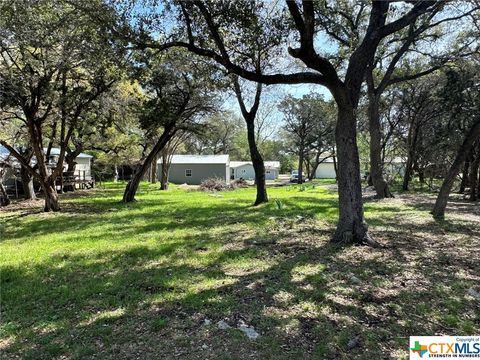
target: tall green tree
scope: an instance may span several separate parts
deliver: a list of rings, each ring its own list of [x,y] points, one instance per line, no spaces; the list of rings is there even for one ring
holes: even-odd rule
[[[475,42],[461,31],[471,26],[468,16],[473,14],[478,8],[477,6],[459,6],[450,8],[450,14],[434,20],[436,15],[441,12],[442,8],[438,7],[432,10],[428,17],[420,18],[413,22],[400,33],[390,36],[389,40],[380,46],[376,56],[368,66],[366,72],[368,111],[367,110],[370,140],[370,176],[378,198],[393,197],[383,176],[382,143],[383,136],[381,122],[382,115],[381,106],[382,96],[390,86],[423,77],[439,69],[456,58],[470,54]],[[442,41],[447,43],[433,51],[431,45]],[[452,37],[451,26],[457,26],[456,35],[451,41],[447,40]]]
[[[0,141],[29,173],[39,182],[45,197],[45,211],[56,211],[60,209],[56,187],[56,178],[61,175],[67,146],[78,123],[99,96],[110,88],[118,77],[116,66],[123,57],[122,48],[117,48],[114,42],[110,39],[92,23],[90,18],[64,1],[53,2],[45,0],[20,2],[18,1],[2,2],[0,6],[0,55],[0,81],[2,85],[0,92],[0,107],[4,121],[16,121],[22,127],[35,156],[35,167],[30,163],[28,158],[17,150],[17,144]],[[50,151],[55,142],[61,149],[57,163],[51,169],[49,163]],[[98,11],[111,11],[99,1],[91,1]]]
[[[284,128],[289,136],[293,152],[298,156],[298,183],[301,184],[304,180],[304,165],[307,159],[310,166],[314,168],[307,172],[307,177],[312,178],[312,170],[315,171],[321,161],[321,156],[327,151],[332,151],[332,145],[334,124],[332,123],[332,119],[327,112],[327,105],[322,96],[318,96],[314,94],[310,94],[299,98],[288,96],[278,105],[284,114]],[[315,160],[313,165],[308,158],[313,152]]]
[[[123,202],[130,202],[134,201],[140,182],[153,162],[157,160],[159,155],[172,138],[180,131],[185,132],[199,132],[204,115],[214,110],[215,102],[215,90],[210,81],[208,70],[200,63],[187,63],[181,51],[165,55],[148,57],[143,65],[143,73],[139,79],[146,96],[140,116],[140,124],[147,140],[146,146],[142,158],[131,179],[126,186],[123,197]]]
[[[438,16],[443,16],[450,3],[446,1],[395,2],[391,1],[375,1],[370,4],[364,2],[298,1],[288,0],[285,8],[275,4],[268,6],[262,2],[241,1],[229,2],[210,2],[206,1],[180,2],[165,9],[169,22],[175,16],[177,20],[173,35],[166,41],[164,37],[156,41],[145,32],[134,40],[139,47],[148,47],[163,50],[173,47],[183,47],[196,54],[211,59],[229,71],[249,80],[269,84],[292,84],[311,83],[326,86],[337,103],[336,146],[338,161],[339,220],[333,240],[339,242],[377,244],[369,235],[363,212],[358,150],[356,143],[357,118],[356,114],[366,70],[373,60],[381,43],[391,36],[402,31],[420,18],[431,19],[430,14],[442,9]],[[295,69],[304,66],[300,71],[288,72],[283,65],[288,65],[287,60],[260,72],[242,61],[257,43],[258,32],[250,30],[259,28],[273,46],[278,56],[283,55],[287,43],[298,45],[288,47],[288,54],[297,61]],[[325,51],[326,44],[321,37],[348,43],[352,44],[345,50]],[[356,37],[352,38],[343,32],[343,27],[335,19],[346,19]]]
[[[480,79],[478,75],[479,60],[476,56],[472,62],[461,62],[459,67],[455,69],[451,69],[447,74],[447,80],[443,94],[443,105],[447,106],[451,109],[450,118],[456,130],[463,129],[463,138],[460,145],[457,149],[455,157],[444,179],[432,211],[433,216],[438,219],[443,219],[449,195],[453,186],[456,177],[459,173],[468,156],[469,152],[476,154],[478,145],[477,144],[480,140]],[[473,200],[476,200],[476,196],[478,173],[478,165],[475,165],[472,172]]]

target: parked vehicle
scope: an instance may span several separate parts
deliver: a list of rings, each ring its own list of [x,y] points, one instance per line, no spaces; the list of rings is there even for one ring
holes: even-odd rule
[[[290,180],[290,182],[294,183],[298,182],[298,170],[292,170]]]

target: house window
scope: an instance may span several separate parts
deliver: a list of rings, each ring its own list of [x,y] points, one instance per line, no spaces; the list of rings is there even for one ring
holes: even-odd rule
[[[247,171],[244,169],[243,168],[242,173],[245,173]]]
[[[267,169],[266,174],[270,174],[270,170],[268,170]]]
[[[185,176],[187,177],[191,177],[192,175],[192,170],[190,169],[186,169],[185,172]]]

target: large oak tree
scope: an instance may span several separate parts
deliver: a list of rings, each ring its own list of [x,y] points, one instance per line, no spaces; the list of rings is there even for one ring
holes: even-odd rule
[[[385,38],[403,30],[418,19],[446,6],[448,1],[420,1],[416,2],[374,1],[370,4],[363,2],[346,2],[349,8],[346,13],[342,8],[344,2],[318,1],[306,1],[286,1],[286,9],[274,5],[270,7],[261,2],[240,1],[232,2],[207,2],[203,1],[177,2],[166,9],[171,21],[172,9],[178,21],[166,37],[156,38],[143,32],[135,41],[138,46],[165,50],[172,47],[183,47],[196,54],[213,60],[228,70],[248,80],[269,84],[292,84],[311,83],[327,87],[338,105],[336,136],[338,163],[339,221],[333,241],[349,243],[353,242],[375,244],[369,234],[363,211],[358,151],[356,141],[356,113],[366,69],[372,62],[379,46]],[[299,71],[286,72],[282,64],[261,73],[242,61],[242,53],[249,52],[249,40],[254,45],[259,33],[250,31],[259,25],[264,34],[269,34],[280,55],[287,41],[283,41],[284,24],[290,25],[285,38],[289,41],[288,53],[296,62],[297,67],[304,67]],[[326,48],[325,37],[336,38],[342,34],[330,22],[332,10],[336,16],[345,17],[358,33],[358,43],[354,43],[348,52],[329,52]],[[367,18],[366,26],[359,26],[362,18]]]
[[[63,1],[54,2],[41,0],[33,2],[2,2],[0,9],[0,81],[2,85],[0,92],[1,122],[13,124],[23,131],[26,141],[32,149],[36,164],[30,163],[31,153],[19,151],[17,143],[0,140],[0,144],[6,147],[22,166],[41,186],[45,199],[45,211],[56,211],[60,209],[56,187],[56,178],[62,173],[66,150],[77,124],[99,96],[110,88],[119,75],[115,66],[123,61],[123,47],[116,47],[107,30],[101,31],[91,22],[89,17]],[[49,164],[51,147],[57,143],[60,148],[60,154],[55,164]],[[91,1],[92,6],[96,6],[97,11],[112,12],[99,1]]]

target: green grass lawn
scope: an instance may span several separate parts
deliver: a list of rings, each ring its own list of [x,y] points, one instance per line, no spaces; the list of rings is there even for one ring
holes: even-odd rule
[[[135,204],[119,203],[124,184],[107,184],[105,188],[62,195],[61,213],[41,213],[34,207],[0,211],[1,316],[0,351],[4,359],[131,359],[383,359],[408,357],[408,335],[474,335],[480,332],[479,301],[467,293],[479,285],[480,216],[472,210],[475,205],[459,201],[453,213],[443,223],[434,223],[428,212],[432,198],[422,195],[377,201],[367,200],[365,207],[372,234],[387,247],[378,250],[360,246],[340,247],[328,243],[337,217],[337,194],[325,187],[327,180],[314,185],[269,187],[270,204],[252,207],[255,192],[252,188],[214,194],[175,188],[163,193],[154,185],[142,184]],[[261,336],[251,341],[235,327],[240,321],[252,326]],[[215,323],[225,320],[232,328],[221,331]]]

